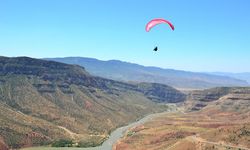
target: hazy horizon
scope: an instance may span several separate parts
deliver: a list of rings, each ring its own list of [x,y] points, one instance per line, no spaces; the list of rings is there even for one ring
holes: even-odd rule
[[[73,57],[77,58],[75,57],[83,58],[96,59],[102,61],[112,61],[112,60],[116,61],[120,61],[128,63],[140,65],[146,67],[157,67],[163,69],[170,69],[184,71],[190,72],[205,73],[236,73],[234,74],[241,73],[250,73],[250,72],[228,72],[212,71],[198,71],[186,70],[182,69],[170,68],[166,68],[158,66],[154,66],[139,64],[140,63],[131,62],[123,60],[113,59],[107,59],[107,60],[90,57],[78,56],[67,56],[65,57],[48,57],[36,58],[38,59],[53,58],[71,58],[69,57],[75,58]]]
[[[55,58],[68,58],[72,57],[72,58],[76,57],[83,58],[96,59],[102,61],[119,61],[127,63],[135,64],[140,65],[146,67],[155,67],[163,69],[169,69],[183,71],[191,72],[202,73],[228,73],[237,74],[246,73],[250,73],[250,70],[249,72],[245,71],[247,72],[231,72],[215,71],[203,71],[187,70],[183,69],[179,68],[180,69],[176,68],[165,68],[160,66],[144,65],[139,63],[131,62],[123,60],[115,59],[101,59],[92,57],[76,56],[55,57],[38,57],[22,56],[23,55],[17,56],[6,56],[0,55],[0,56],[7,57],[27,57],[39,59]]]

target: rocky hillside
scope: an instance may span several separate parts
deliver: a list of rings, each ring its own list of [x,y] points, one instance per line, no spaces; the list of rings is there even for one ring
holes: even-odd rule
[[[186,95],[182,93],[181,93],[173,88],[169,86],[161,84],[155,83],[140,83],[136,85],[138,85],[138,89],[146,96],[150,99],[156,102],[162,102],[173,103],[184,102],[182,101],[186,100]]]
[[[114,129],[149,113],[162,111],[167,109],[166,106],[156,102],[180,102],[185,100],[185,95],[171,87],[165,85],[145,83],[139,84],[130,84],[92,76],[82,67],[75,65],[69,65],[61,63],[23,57],[14,58],[0,57],[0,143],[1,147],[7,146],[10,148],[24,147],[38,145],[47,145],[59,139],[71,139],[82,144],[80,146],[100,144],[108,135]]]
[[[192,92],[188,94],[186,103],[188,106],[189,110],[200,110],[207,106],[208,105],[214,106],[215,105],[220,106],[220,108],[224,108],[233,109],[237,109],[240,111],[242,111],[249,106],[250,106],[250,88],[248,87],[217,87],[219,88],[215,88],[197,91],[192,91]],[[237,107],[242,107],[241,109]]]

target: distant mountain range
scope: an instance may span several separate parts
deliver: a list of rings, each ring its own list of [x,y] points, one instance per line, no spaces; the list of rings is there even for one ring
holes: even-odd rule
[[[250,85],[250,72],[239,73],[235,73],[221,72],[213,72],[209,74],[217,75],[226,76],[238,79],[247,81]]]
[[[149,67],[131,63],[115,60],[104,61],[92,58],[76,57],[66,57],[64,58],[46,58],[46,60],[51,60],[64,63],[71,64],[76,64],[85,67],[87,71],[96,76],[98,76],[116,80],[134,82],[142,82],[161,83],[169,85],[178,88],[189,88],[193,89],[202,88],[209,88],[221,86],[250,86],[244,79],[248,78],[243,78],[237,79],[236,76],[227,76],[219,74],[204,73],[192,72],[170,69],[166,69],[155,67]]]

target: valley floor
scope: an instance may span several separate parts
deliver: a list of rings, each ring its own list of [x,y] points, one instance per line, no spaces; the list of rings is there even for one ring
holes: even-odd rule
[[[218,111],[214,110],[204,110],[199,112],[186,113],[180,112],[167,115],[163,115],[147,122],[145,124],[129,129],[126,134],[113,148],[113,150],[167,150],[221,150],[227,149],[234,150],[250,150],[250,124],[249,113],[223,112]]]
[[[170,105],[168,106],[172,108],[168,110],[168,111],[160,113],[156,113],[152,114],[146,116],[141,119],[131,123],[126,126],[121,127],[112,132],[108,139],[100,146],[94,147],[85,148],[67,147],[36,147],[24,148],[21,150],[59,150],[63,149],[68,150],[112,150],[112,145],[113,145],[125,134],[128,129],[139,126],[148,121],[158,116],[165,115],[176,110],[176,106],[174,105]],[[73,136],[81,136],[77,134],[70,131],[64,127],[58,126],[61,128],[67,132],[68,132]]]

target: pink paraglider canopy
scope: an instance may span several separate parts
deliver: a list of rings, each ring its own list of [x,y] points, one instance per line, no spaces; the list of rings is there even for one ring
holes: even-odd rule
[[[157,18],[159,19],[154,19],[147,23],[146,27],[146,31],[149,32],[150,30],[150,29],[159,24],[164,23],[168,24],[171,28],[173,31],[174,29],[174,27],[172,23],[164,19],[163,19]]]

